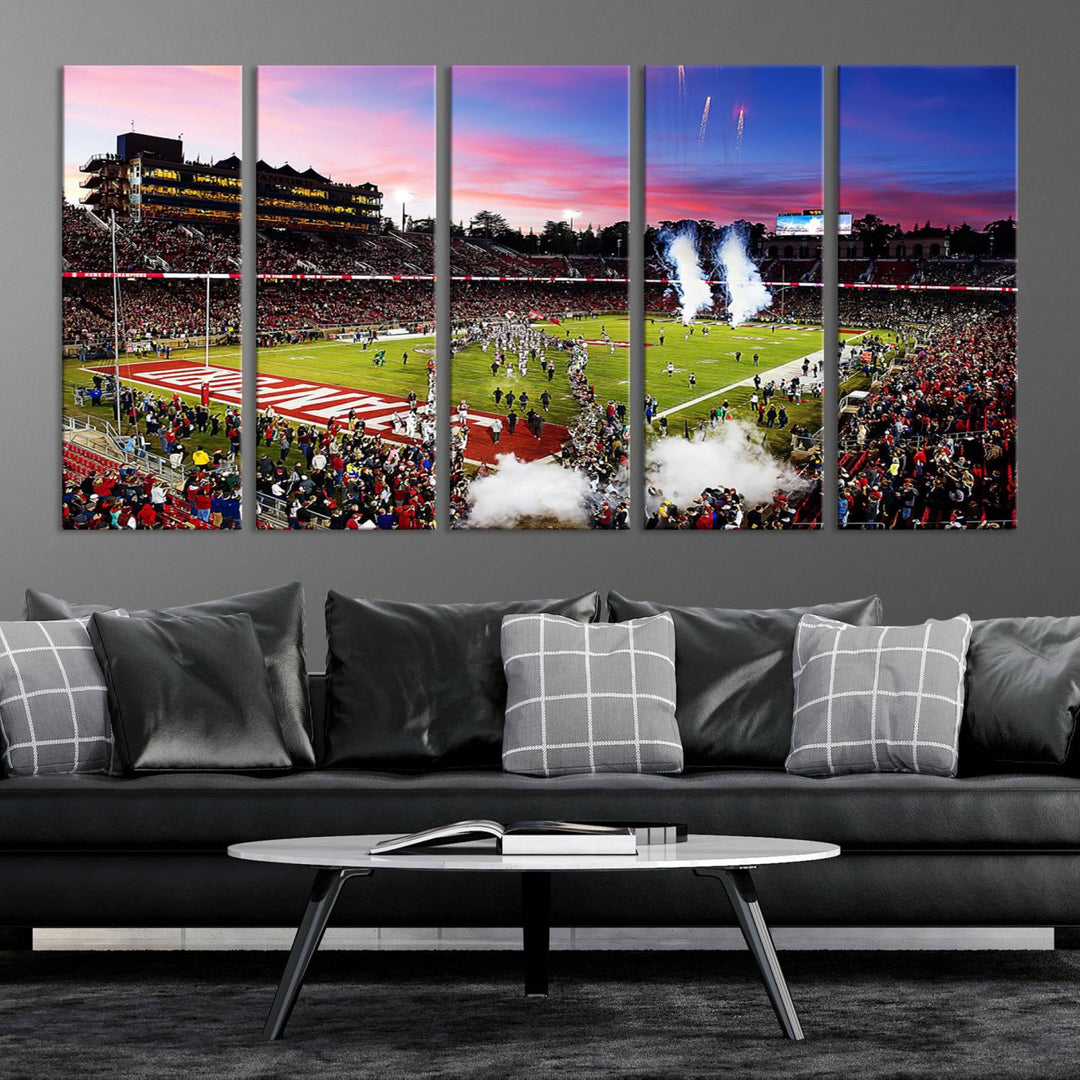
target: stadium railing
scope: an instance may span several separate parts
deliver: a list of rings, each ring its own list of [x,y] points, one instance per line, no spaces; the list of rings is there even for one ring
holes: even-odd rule
[[[288,509],[288,501],[275,496],[259,492],[257,497],[260,509],[259,520],[268,523],[263,527],[280,528],[289,528]],[[329,527],[329,517],[308,510],[309,515],[314,519],[316,528]]]

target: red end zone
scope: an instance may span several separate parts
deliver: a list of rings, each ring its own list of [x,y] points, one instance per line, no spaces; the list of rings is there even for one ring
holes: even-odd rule
[[[260,410],[271,404],[276,413],[297,421],[324,427],[335,417],[344,418],[351,409],[365,422],[367,432],[375,432],[392,441],[412,443],[416,441],[392,431],[392,415],[408,411],[407,399],[401,397],[259,372],[257,379],[257,399]],[[184,360],[155,360],[143,362],[122,363],[119,369],[121,380],[198,398],[204,384],[208,385],[211,400],[238,406],[242,400],[242,372],[238,369],[204,365]],[[496,453],[514,452],[522,460],[534,460],[558,452],[567,434],[565,426],[545,423],[542,438],[538,441],[528,430],[523,417],[519,421],[514,436],[510,435],[506,418],[501,416],[503,430],[498,444],[491,442],[490,425],[496,415],[484,412],[469,412],[470,436],[466,450],[468,460],[493,464]],[[113,373],[112,366],[88,367],[91,372],[109,375]]]

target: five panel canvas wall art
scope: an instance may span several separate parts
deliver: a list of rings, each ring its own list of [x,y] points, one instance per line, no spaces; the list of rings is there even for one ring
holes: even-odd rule
[[[839,69],[839,218],[828,222],[823,177],[823,68],[815,66],[658,66],[644,69],[644,261],[629,269],[629,69],[624,66],[456,66],[449,74],[451,151],[446,339],[436,339],[436,68],[384,66],[265,66],[257,69],[256,160],[242,162],[242,69],[238,66],[72,66],[64,69],[62,336],[63,527],[76,531],[228,530],[241,527],[240,448],[244,419],[256,449],[255,526],[273,530],[591,529],[820,531],[825,514],[844,530],[1010,529],[1016,527],[1016,69],[1009,67],[850,66]],[[242,418],[241,209],[245,182],[254,213],[256,391],[252,416]],[[837,236],[839,340],[824,341],[823,245]],[[436,522],[437,435],[448,430],[447,522]],[[641,345],[644,400],[631,401],[631,352]],[[643,278],[644,323],[629,322],[630,283]],[[644,490],[631,490],[631,461],[643,456]],[[448,415],[438,416],[440,377]]]

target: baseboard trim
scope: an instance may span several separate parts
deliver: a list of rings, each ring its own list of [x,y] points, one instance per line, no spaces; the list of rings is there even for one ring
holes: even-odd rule
[[[777,950],[963,951],[968,950],[1053,950],[1056,945],[1054,927],[781,927],[772,931]],[[295,932],[293,928],[45,928],[33,930],[34,951],[201,951],[288,950]],[[336,950],[383,951],[443,951],[520,950],[523,942],[520,928],[361,928],[329,927],[321,948]],[[551,930],[551,948],[555,951],[586,951],[609,950],[652,951],[698,950],[703,951],[743,950],[745,946],[737,928],[667,927],[556,927]]]

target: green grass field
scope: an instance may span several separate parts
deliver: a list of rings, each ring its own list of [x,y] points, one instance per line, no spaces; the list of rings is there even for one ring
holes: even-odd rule
[[[684,341],[684,327],[670,319],[646,320],[646,391],[658,398],[660,411],[667,412],[670,432],[682,434],[684,418],[693,426],[726,398],[736,417],[751,418],[748,400],[753,386],[732,386],[759,373],[764,383],[770,370],[821,349],[820,334],[783,327],[747,326],[733,330],[723,324],[712,324],[706,337],[698,324],[692,337]],[[434,336],[397,340],[388,338],[365,350],[350,342],[325,341],[262,348],[257,351],[258,371],[404,397],[413,390],[424,400],[427,393],[426,361],[434,354]],[[451,393],[453,405],[465,397],[473,411],[498,411],[492,395],[496,385],[519,393],[525,387],[535,403],[545,388],[553,395],[548,419],[568,425],[578,413],[560,357],[551,384],[535,363],[524,381],[519,375],[491,377],[491,354],[472,344],[455,355],[451,367]],[[629,401],[629,348],[617,345],[613,354],[606,345],[592,345],[587,372],[600,400]],[[550,336],[599,340],[602,326],[617,343],[631,340],[629,319],[618,316],[572,320],[544,326]],[[73,386],[91,381],[76,360],[64,360],[64,415],[92,416],[112,420],[111,407],[81,408],[74,405]],[[822,422],[819,403],[809,400],[801,406],[787,405],[791,424],[800,423],[816,431]],[[240,351],[234,347],[211,348],[210,363],[233,368],[240,365]],[[189,452],[199,447],[212,451],[225,445],[225,438],[194,435],[188,442]],[[773,428],[767,438],[778,454],[787,453],[790,436]],[[203,360],[203,350],[174,351],[172,359]],[[386,365],[376,368],[372,362],[376,349],[386,348]],[[669,359],[676,369],[670,379],[665,372]],[[691,370],[697,375],[693,390],[687,383]],[[761,355],[756,370],[751,362],[755,351]],[[660,327],[665,331],[665,345],[659,345]],[[742,352],[741,363],[734,360],[736,349]],[[410,354],[407,365],[402,363],[402,352]],[[182,395],[187,401],[198,402],[194,396]],[[295,448],[289,459],[300,457]]]
[[[678,321],[658,318],[646,320],[646,392],[657,399],[659,413],[667,415],[669,436],[683,434],[685,422],[694,430],[700,420],[708,418],[710,410],[727,401],[733,417],[756,423],[757,415],[748,402],[754,385],[738,385],[758,374],[763,384],[780,375],[769,375],[771,370],[816,353],[821,360],[822,332],[761,324],[746,325],[734,329],[724,323],[709,323],[709,335],[702,335],[702,324],[696,324],[693,335],[686,339],[684,327]],[[784,401],[790,425],[800,424],[815,432],[822,424],[822,403],[807,397],[800,406]],[[769,448],[782,457],[790,452],[790,430],[762,429]],[[697,384],[691,389],[688,379],[693,371]],[[667,363],[675,365],[673,375],[667,375]],[[759,366],[752,365],[754,352],[759,354]],[[659,344],[661,328],[664,332],[664,345]],[[741,360],[736,361],[735,352],[741,352]],[[660,430],[654,419],[652,431]]]
[[[96,420],[101,427],[106,421],[116,427],[115,405],[111,402],[97,407],[76,405],[74,397],[75,386],[90,386],[93,377],[77,359],[64,359],[63,364],[63,415]],[[200,448],[212,454],[216,450],[228,450],[228,442],[223,431],[216,438],[208,434],[194,433],[184,442],[189,455]],[[241,351],[233,345],[210,348],[210,361],[213,366],[237,368],[241,365]],[[205,357],[205,349],[174,350],[170,359],[182,359],[201,363]],[[210,405],[211,411],[224,416],[225,405],[215,402]],[[199,396],[180,394],[181,399],[192,404],[199,404]],[[107,367],[110,361],[90,361],[85,367]],[[122,432],[128,435],[132,430],[125,417],[120,426]],[[159,388],[148,388],[171,399],[172,394]],[[151,444],[150,449],[160,453],[160,446]],[[121,357],[122,363],[133,358]]]
[[[854,391],[869,390],[873,381],[870,376],[857,371],[839,383],[838,392],[838,399],[842,399],[846,395]],[[887,341],[897,342],[895,347],[904,344],[911,344],[906,340],[902,342],[897,334],[892,331],[881,329],[873,329],[864,331],[860,330],[843,338],[846,347],[855,342],[862,336],[878,336]],[[894,354],[891,348],[885,356],[890,357]]]
[[[503,412],[506,406],[497,406],[492,395],[497,385],[505,392],[512,389],[517,394],[525,388],[534,404],[546,388],[553,399],[546,419],[567,426],[579,412],[570,390],[565,357],[557,354],[555,377],[550,383],[535,362],[524,380],[517,373],[508,378],[503,370],[494,378],[491,373],[492,351],[484,352],[479,345],[470,345],[455,354],[451,367],[451,395],[454,407],[463,397],[474,411]],[[629,348],[616,345],[613,355],[607,345],[592,345],[589,349],[588,377],[595,387],[597,399],[604,402],[611,399],[629,404]],[[615,342],[629,340],[629,320],[623,317],[566,320],[559,324],[539,324],[551,337],[576,339],[580,333],[588,340],[599,340],[602,326]]]
[[[421,401],[427,400],[427,361],[434,355],[435,339],[432,335],[401,340],[386,338],[364,350],[354,342],[322,341],[305,344],[277,346],[257,349],[257,363],[259,372],[336,385],[373,392],[404,397],[414,390]],[[386,364],[377,368],[372,360],[379,349],[386,349]],[[287,464],[302,461],[303,455],[295,445],[286,459]],[[277,446],[271,449],[271,457],[276,463],[280,458]],[[402,353],[408,351],[408,363],[403,363]],[[259,456],[267,451],[260,443]]]
[[[260,372],[404,397],[414,390],[422,401],[427,397],[427,362],[434,354],[434,335],[401,339],[385,338],[364,350],[352,342],[320,341],[305,344],[277,346],[257,349],[257,364]],[[381,349],[387,350],[385,366],[377,367],[373,364],[374,354]],[[402,355],[408,351],[408,363],[403,365]]]

